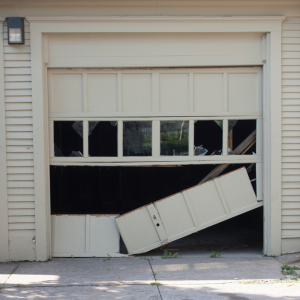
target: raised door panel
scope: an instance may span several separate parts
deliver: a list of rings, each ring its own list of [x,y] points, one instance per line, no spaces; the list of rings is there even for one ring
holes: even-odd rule
[[[117,74],[109,74],[106,73],[102,74],[87,74],[87,98],[88,102],[87,106],[88,108],[88,112],[117,112],[118,110]]]
[[[129,253],[144,252],[140,250],[149,246],[160,242],[160,238],[158,233],[154,225],[153,220],[153,216],[149,212],[146,205],[142,207],[137,209],[126,214],[116,218],[116,221],[121,235]],[[153,204],[148,205],[153,207]],[[158,214],[155,215],[157,218]],[[154,248],[159,245],[152,247]]]
[[[256,195],[255,194],[249,178],[247,172],[245,168],[242,168],[217,178],[221,189],[228,206],[229,210],[231,214],[235,213],[240,210],[257,203]]]
[[[85,215],[79,216],[56,216],[51,216],[52,234],[52,253],[58,252],[61,253],[73,253],[71,254],[80,253],[84,253],[86,250],[85,244],[86,238],[86,219]]]
[[[123,111],[126,112],[150,112],[152,107],[151,103],[152,99],[152,80],[151,78],[152,74],[142,74],[138,73],[136,74],[122,74],[122,89]]]
[[[91,253],[115,253],[119,252],[120,248],[120,237],[115,220],[115,216],[95,215],[90,217],[90,249],[89,249]]]
[[[159,84],[160,92],[160,112],[185,112],[189,110],[189,74],[160,74],[160,86]]]
[[[182,193],[179,193],[155,202],[154,203],[158,211],[167,234],[169,238],[173,238],[176,236],[195,228],[192,217],[190,213],[189,208],[184,197]]]
[[[82,74],[69,73],[63,74],[57,74],[53,73],[52,76],[52,81],[50,85],[50,112],[83,112],[83,85]]]
[[[195,214],[197,219],[200,226],[218,219],[221,218],[226,217],[226,212],[219,194],[214,181],[209,181],[186,190],[187,193]]]
[[[223,111],[223,73],[217,74],[198,74],[194,73],[194,111],[198,112],[202,112],[209,111],[219,112]]]
[[[259,94],[258,86],[257,73],[248,73],[250,74],[244,73],[228,74],[228,111],[249,111],[253,112],[258,110],[258,104],[257,106]]]

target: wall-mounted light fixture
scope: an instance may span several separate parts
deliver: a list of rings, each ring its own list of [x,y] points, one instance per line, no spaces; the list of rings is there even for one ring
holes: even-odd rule
[[[22,17],[9,17],[7,18],[8,34],[8,44],[24,44],[25,40],[24,33],[24,18]]]

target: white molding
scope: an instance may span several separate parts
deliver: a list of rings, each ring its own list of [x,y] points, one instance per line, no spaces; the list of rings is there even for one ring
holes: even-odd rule
[[[1,29],[0,34],[0,262],[4,262],[9,260],[8,232],[8,202],[7,191],[7,174],[6,167],[7,169],[6,160],[6,137],[5,114],[5,104],[4,81],[4,66],[3,43],[3,24],[4,18],[0,18],[0,25]]]
[[[108,0],[100,1],[96,0],[82,1],[73,0],[57,1],[48,1],[42,2],[38,0],[21,1],[19,0],[11,1],[0,1],[0,7],[15,5],[27,7],[49,7],[50,4],[52,7],[71,6],[76,6],[81,7],[94,6],[98,7],[105,6],[109,6],[113,7],[118,6],[143,6],[141,7],[150,6],[160,7],[165,6],[176,6],[174,7],[183,6],[238,6],[282,6],[282,5],[286,6],[297,5],[299,4],[298,0],[288,0],[284,1],[280,0],[252,0],[209,0],[211,1],[203,0],[194,0],[184,1],[180,0],[156,1],[151,0],[145,1],[138,0],[112,1],[106,1]]]
[[[174,22],[208,22],[237,23],[246,23],[251,22],[255,23],[259,22],[264,23],[283,22],[286,17],[284,16],[230,16],[226,17],[212,16],[57,16],[33,17],[27,16],[26,20],[31,23],[36,22],[77,22],[108,22],[106,21],[115,22],[139,22],[143,23],[151,21],[154,22],[161,22],[165,23]],[[61,28],[60,32],[64,32],[65,28]]]
[[[49,202],[48,163],[48,128],[47,124],[48,120],[47,116],[48,110],[43,100],[45,99],[45,90],[47,90],[47,84],[45,84],[45,75],[43,69],[42,34],[33,34],[31,37],[31,57],[32,79],[32,90],[33,130],[34,154],[34,171],[35,193],[35,206],[36,240],[36,260],[46,261],[49,256],[51,241],[50,235],[49,208]]]
[[[282,251],[281,246],[281,164],[282,157],[281,152],[282,145],[281,134],[281,31],[275,31],[267,34],[267,63],[264,67],[265,71],[264,86],[265,87],[263,117],[263,141],[264,139],[263,152],[264,160],[263,169],[264,187],[263,185],[264,205],[264,218],[265,222],[264,231],[264,254],[271,256],[275,256],[280,255]]]
[[[48,258],[50,246],[49,205],[49,165],[47,121],[48,117],[46,104],[47,98],[45,91],[47,87],[45,82],[46,70],[42,57],[42,37],[44,33],[110,32],[178,32],[186,33],[190,32],[252,32],[269,33],[267,64],[268,71],[264,87],[266,91],[264,117],[264,139],[265,143],[264,154],[264,179],[265,215],[266,221],[264,230],[265,234],[265,247],[264,251],[266,255],[281,255],[281,223],[280,219],[281,205],[281,128],[281,24],[285,17],[271,17],[266,17],[143,17],[77,18],[40,18],[28,17],[27,20],[31,23],[32,75],[33,124],[34,142],[35,193],[36,201],[36,221],[37,239],[36,244],[37,260],[44,260]]]

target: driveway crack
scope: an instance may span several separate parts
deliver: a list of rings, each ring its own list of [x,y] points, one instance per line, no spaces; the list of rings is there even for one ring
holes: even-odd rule
[[[14,273],[18,268],[20,266],[21,262],[20,261],[13,271],[5,281],[3,285],[7,284],[6,283],[9,279]]]
[[[155,282],[157,282],[156,275],[156,274],[153,269],[149,258],[148,260],[149,264],[152,271],[152,272]],[[163,300],[160,290],[159,285],[156,285],[157,288],[160,296],[161,300]]]

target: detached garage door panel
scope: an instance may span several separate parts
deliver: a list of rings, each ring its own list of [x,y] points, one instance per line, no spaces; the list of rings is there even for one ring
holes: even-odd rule
[[[249,211],[262,205],[262,203],[258,203],[245,167],[216,178],[211,181],[198,185],[182,192],[155,202],[153,203],[158,212],[154,214],[147,210],[147,206],[117,217],[116,221],[122,237],[129,253],[134,254],[142,253],[153,249],[213,225],[242,213]],[[158,239],[158,234],[155,234],[159,228],[164,228],[167,235],[166,240]]]

